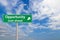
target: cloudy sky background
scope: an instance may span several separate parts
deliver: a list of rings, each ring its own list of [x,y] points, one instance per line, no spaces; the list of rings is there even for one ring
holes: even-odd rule
[[[16,23],[11,22],[13,23],[4,23],[2,20],[2,15],[5,14],[32,14],[32,23],[19,23],[19,40],[60,40],[60,0],[0,0],[0,40],[15,40],[16,39],[15,34],[16,36]]]

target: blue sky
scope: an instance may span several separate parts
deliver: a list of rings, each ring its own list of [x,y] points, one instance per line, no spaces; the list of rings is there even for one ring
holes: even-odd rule
[[[0,40],[15,40],[16,38],[15,39],[16,33],[16,23],[12,22],[13,23],[4,23],[2,20],[2,15],[5,14],[20,14],[18,15],[23,14],[31,14],[32,16],[32,22],[30,23],[21,23],[17,24],[19,25],[19,40],[60,40],[60,8],[59,3],[60,5],[60,0],[9,0],[11,1],[7,0],[0,0]]]

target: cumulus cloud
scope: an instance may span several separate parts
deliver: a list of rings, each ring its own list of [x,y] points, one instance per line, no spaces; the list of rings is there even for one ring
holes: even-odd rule
[[[47,5],[44,3],[42,2],[44,1],[40,2],[37,0],[33,1],[31,1],[30,6],[30,7],[32,11],[36,11],[38,13],[34,14],[33,15],[33,20],[36,19],[40,19],[40,20],[45,18],[51,16],[54,11],[52,10],[54,9],[52,9]],[[32,7],[31,8],[31,6],[32,6]],[[38,16],[37,17],[37,15],[38,15]]]
[[[55,29],[56,30],[60,29],[59,24],[60,26],[60,20],[59,22],[60,18],[60,10],[59,12],[60,8],[60,5],[59,7],[60,1],[60,0],[45,0],[41,2],[37,1],[39,0],[33,0],[35,1],[30,0],[31,4],[30,2],[30,8],[32,11],[36,11],[35,15],[34,13],[33,16],[33,20],[37,20],[35,19],[40,20],[41,20],[47,17],[49,17],[49,21],[47,25],[49,25],[48,28]]]

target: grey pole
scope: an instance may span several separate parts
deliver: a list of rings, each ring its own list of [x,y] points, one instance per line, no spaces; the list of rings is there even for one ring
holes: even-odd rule
[[[18,40],[18,23],[16,23],[16,40]]]

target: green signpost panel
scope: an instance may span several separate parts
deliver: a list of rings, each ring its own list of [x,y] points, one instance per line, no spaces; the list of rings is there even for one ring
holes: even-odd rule
[[[3,22],[32,22],[32,15],[3,15]]]

